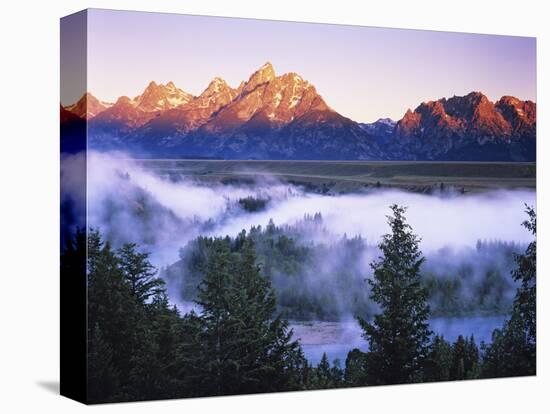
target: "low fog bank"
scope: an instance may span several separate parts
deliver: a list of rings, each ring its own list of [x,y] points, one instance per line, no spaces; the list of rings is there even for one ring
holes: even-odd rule
[[[270,219],[279,224],[292,223],[300,219],[306,214],[321,213],[327,230],[334,235],[360,235],[371,244],[376,244],[388,230],[385,217],[389,212],[388,205],[395,204],[407,206],[407,220],[414,230],[422,239],[421,247],[425,253],[447,246],[459,247],[475,245],[478,240],[502,240],[526,243],[530,240],[530,234],[519,227],[520,223],[525,220],[524,203],[531,205],[535,203],[535,193],[531,191],[493,191],[482,194],[470,195],[425,195],[393,190],[379,190],[363,194],[350,194],[335,196],[326,196],[315,194],[303,194],[299,197],[292,197],[274,205],[266,211],[253,215],[244,215],[236,217],[229,223],[222,224],[215,230],[218,235],[235,234],[256,224],[267,224]]]
[[[72,154],[61,153],[61,164],[60,183],[61,190],[60,199],[60,215],[61,213],[60,240],[61,248],[64,248],[66,241],[72,237],[76,229],[80,229],[86,226],[86,159],[84,153]]]
[[[531,235],[519,226],[525,218],[524,204],[535,205],[535,192],[528,190],[498,190],[480,194],[456,195],[426,195],[394,190],[378,190],[363,194],[348,194],[333,196],[306,193],[301,188],[274,180],[259,182],[253,185],[231,185],[213,184],[206,186],[187,179],[176,181],[156,175],[141,168],[129,159],[122,159],[123,154],[112,155],[90,152],[88,156],[88,190],[89,224],[111,233],[113,239],[141,241],[158,249],[166,242],[180,247],[199,233],[219,236],[234,235],[255,225],[267,225],[271,219],[278,225],[294,224],[308,214],[322,213],[325,228],[331,236],[360,235],[370,244],[376,244],[388,230],[385,217],[389,212],[388,206],[394,203],[407,206],[407,220],[422,239],[421,248],[426,253],[447,246],[455,247],[474,246],[480,240],[496,240],[528,243]],[[270,200],[265,211],[250,213],[239,208],[238,200],[247,197],[264,197],[269,196]],[[171,257],[177,259],[177,249]]]
[[[145,250],[151,252],[153,263],[162,270],[182,260],[186,247],[199,236],[235,236],[240,232],[259,225],[264,230],[271,224],[279,227],[285,235],[294,236],[299,244],[320,246],[307,255],[311,267],[294,273],[294,283],[290,283],[287,270],[273,267],[271,275],[276,288],[290,292],[300,286],[319,301],[335,294],[334,285],[342,289],[365,287],[360,296],[369,295],[365,279],[370,273],[369,263],[379,255],[376,245],[388,229],[386,219],[391,203],[407,206],[406,219],[421,238],[421,247],[427,259],[423,272],[429,277],[433,277],[434,301],[442,302],[437,306],[444,307],[450,296],[437,297],[437,293],[448,288],[463,292],[454,299],[460,301],[475,296],[468,290],[486,290],[485,297],[497,296],[498,301],[511,301],[514,287],[508,272],[513,266],[512,253],[521,251],[532,237],[520,224],[525,219],[524,204],[535,205],[535,192],[527,190],[505,191],[492,191],[481,194],[426,195],[394,190],[373,190],[363,193],[332,196],[308,193],[302,188],[272,179],[262,179],[250,184],[203,184],[178,175],[162,176],[146,170],[122,154],[106,154],[88,152],[88,225],[100,230],[115,246],[125,242],[136,242]],[[182,268],[177,279],[170,279],[170,294],[173,302],[185,307],[191,306],[182,292],[186,269]],[[350,300],[361,301],[356,297],[337,297],[335,307],[340,307],[343,318],[356,309],[347,305]],[[345,244],[357,237],[361,240],[351,262],[341,260],[351,253]],[[350,268],[346,286],[334,277],[346,267]],[[70,177],[71,164],[66,162],[64,176]],[[485,286],[494,272],[500,279]],[[309,223],[316,213],[320,213],[317,225]],[[69,193],[74,186],[65,185],[65,192]]]
[[[88,155],[88,226],[99,229],[116,245],[129,241],[141,244],[151,253],[155,265],[160,267],[169,264],[178,259],[178,251],[189,241],[202,234],[222,234],[219,230],[229,222],[246,213],[237,201],[247,197],[270,197],[270,203],[275,204],[301,194],[298,189],[272,181],[262,186],[224,185],[220,184],[200,185],[190,180],[176,181],[143,169],[122,154],[109,155],[91,151]]]

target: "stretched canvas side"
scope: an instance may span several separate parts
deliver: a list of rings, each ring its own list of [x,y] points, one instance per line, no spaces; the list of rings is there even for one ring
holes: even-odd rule
[[[60,51],[60,98],[61,102],[60,115],[60,163],[61,167],[60,218],[61,265],[60,294],[60,391],[62,395],[84,403],[87,399],[87,335],[86,246],[86,215],[87,133],[86,118],[79,116],[73,103],[86,112],[87,101],[79,98],[85,97],[87,76],[87,10],[61,18],[60,27],[61,38]]]

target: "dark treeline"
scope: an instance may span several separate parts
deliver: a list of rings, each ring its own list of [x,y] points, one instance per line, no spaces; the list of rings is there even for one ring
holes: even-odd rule
[[[170,305],[163,280],[159,278],[149,259],[135,244],[126,244],[115,250],[97,231],[79,232],[67,244],[62,256],[62,268],[65,273],[80,271],[87,252],[88,296],[88,399],[90,403],[297,390],[526,375],[535,374],[535,353],[536,241],[531,242],[524,254],[516,256],[517,267],[513,274],[518,286],[511,317],[493,336],[493,341],[478,348],[473,338],[458,337],[454,343],[433,335],[427,322],[430,312],[425,285],[421,283],[420,268],[424,260],[418,246],[418,240],[405,220],[403,207],[392,206],[392,214],[388,219],[392,232],[384,236],[379,246],[381,254],[371,265],[374,275],[369,281],[369,296],[379,306],[376,315],[356,313],[370,351],[350,350],[343,367],[340,361],[329,362],[326,353],[317,366],[311,366],[305,358],[298,342],[293,340],[287,322],[277,310],[275,290],[257,262],[258,248],[253,235],[242,232],[236,239],[222,238],[210,240],[203,277],[198,286],[196,301],[201,311],[181,315],[176,307]],[[535,236],[536,230],[535,212],[528,208],[529,219],[524,224]]]
[[[359,314],[373,316],[378,306],[371,300],[365,277],[365,257],[367,253],[376,254],[376,247],[367,245],[361,236],[334,238],[324,229],[323,218],[319,212],[292,225],[277,226],[272,221],[266,226],[253,226],[247,234],[255,243],[258,263],[262,268],[262,272],[271,282],[276,291],[278,308],[284,317],[295,320],[335,320]],[[432,316],[497,315],[510,314],[516,286],[509,274],[515,265],[514,254],[520,251],[521,247],[513,243],[479,241],[475,247],[456,252],[445,248],[432,253],[421,269],[421,282],[426,287]],[[195,301],[197,293],[197,287],[204,276],[210,249],[216,239],[212,237],[199,236],[180,250],[180,260],[162,270],[162,277],[178,290],[181,298],[186,301]],[[227,237],[223,240],[229,250],[236,251],[239,247],[234,238]]]
[[[270,199],[266,198],[249,196],[247,197],[241,198],[237,201],[241,208],[248,212],[256,212],[264,210],[270,201]]]

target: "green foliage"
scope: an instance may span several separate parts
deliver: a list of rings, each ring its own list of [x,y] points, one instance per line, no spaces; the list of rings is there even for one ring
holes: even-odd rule
[[[441,336],[439,335],[435,335],[432,341],[425,365],[424,366],[424,373],[423,377],[424,381],[446,381],[450,379],[454,358],[452,345]]]
[[[452,363],[450,368],[449,377],[450,380],[456,380],[473,379],[479,377],[479,350],[472,335],[468,341],[461,335],[459,335],[456,342],[453,344],[452,351]]]
[[[155,277],[156,272],[145,253],[139,252],[135,244],[128,244],[114,251],[97,231],[89,231],[87,247],[84,235],[80,233],[69,243],[62,257],[62,266],[68,267],[88,251],[88,366],[90,373],[88,380],[88,396],[90,402],[104,402],[275,391],[306,388],[309,380],[309,367],[297,342],[292,340],[287,321],[276,315],[275,295],[268,280],[262,275],[257,265],[253,240],[244,233],[239,236],[232,252],[228,238],[213,240],[207,263],[206,277],[200,285],[198,302],[203,311],[198,315],[191,311],[182,317],[176,308],[170,306],[162,281]]]
[[[341,239],[341,260],[333,269],[338,275],[338,284],[325,287],[332,294],[311,299],[307,294],[286,292],[287,303],[277,308],[277,295],[272,283],[275,279],[284,290],[281,275],[284,269],[288,290],[295,290],[303,282],[300,263],[315,262],[326,250],[317,251],[297,238],[298,229],[276,227],[272,222],[264,229],[255,226],[248,235],[244,231],[234,238],[198,238],[184,256],[198,276],[188,278],[201,312],[182,315],[169,303],[164,284],[149,261],[149,255],[140,251],[136,244],[126,244],[115,250],[97,231],[77,231],[74,238],[66,242],[61,258],[62,274],[87,271],[88,304],[88,397],[90,402],[104,402],[326,388],[425,381],[438,381],[535,374],[536,367],[536,239],[529,245],[524,254],[517,255],[513,277],[518,286],[511,317],[502,328],[494,331],[491,344],[481,346],[481,353],[472,337],[459,336],[453,344],[438,336],[432,337],[428,325],[427,287],[419,275],[424,259],[418,245],[419,241],[405,220],[405,209],[394,205],[388,221],[392,230],[380,242],[381,257],[370,265],[375,273],[369,281],[371,290],[363,289],[381,310],[372,320],[358,318],[370,347],[367,353],[354,349],[348,353],[343,369],[337,359],[331,365],[325,353],[316,368],[309,365],[298,342],[292,340],[292,333],[280,312],[294,309],[304,315],[323,314],[323,308],[334,309],[333,297],[345,291],[357,296],[356,271],[349,266],[364,249],[360,238]],[[536,217],[533,209],[527,208],[529,218],[523,225],[536,236]],[[322,226],[321,214],[304,218],[303,226]]]
[[[362,288],[365,284],[363,272],[359,265],[365,249],[365,241],[360,237],[349,238],[345,236],[331,244],[315,244],[304,239],[307,234],[322,234],[324,230],[320,212],[313,215],[306,215],[303,220],[292,226],[276,226],[272,221],[266,226],[253,226],[248,234],[254,242],[256,251],[256,263],[261,266],[262,272],[271,282],[276,291],[278,311],[286,318],[305,320],[338,320],[343,311],[353,313],[372,313],[367,292]],[[181,282],[181,295],[184,300],[196,300],[198,292],[196,286],[204,279],[210,250],[214,247],[214,239],[200,236],[192,241],[180,251],[180,260],[167,268],[164,273],[165,278],[176,283]],[[240,248],[238,238],[225,237],[224,241],[232,252],[238,252]]]
[[[348,353],[345,363],[344,382],[345,386],[357,386],[366,385],[367,381],[366,374],[366,354],[358,349],[356,348]]]
[[[176,311],[169,308],[162,281],[155,278],[153,268],[149,262],[147,254],[136,252],[136,245],[126,245],[117,251],[113,250],[108,242],[103,242],[98,231],[90,231],[88,235],[88,335],[89,397],[90,402],[104,402],[126,400],[134,400],[169,397],[170,391],[176,388],[171,382],[165,358],[175,354],[179,339],[178,329],[179,317]]]
[[[308,386],[309,389],[326,389],[335,388],[343,386],[344,372],[340,366],[340,361],[337,359],[333,361],[333,366],[330,365],[327,354],[323,353],[321,360],[315,369],[313,369]]]
[[[513,273],[514,280],[520,283],[514,303],[514,312],[518,318],[524,321],[525,325],[527,338],[526,337],[527,344],[534,346],[536,342],[536,240],[536,213],[532,207],[526,206],[526,212],[529,218],[523,222],[523,226],[532,233],[535,238],[528,246],[524,254],[515,256],[517,267]]]
[[[524,254],[516,255],[517,268],[513,273],[514,279],[520,283],[514,302],[511,318],[505,322],[503,328],[493,332],[491,344],[482,346],[484,353],[483,360],[482,375],[487,378],[496,377],[535,375],[536,371],[536,214],[532,207],[526,207],[528,218],[522,225],[532,233],[535,238],[528,246]]]
[[[331,375],[330,364],[326,353],[323,353],[322,359],[318,365],[315,372],[315,376],[314,387],[317,388],[332,388],[332,379]]]
[[[298,320],[339,320],[343,314],[358,314],[372,317],[376,309],[365,286],[363,259],[369,248],[374,252],[374,246],[368,246],[363,238],[344,236],[329,243],[312,242],[325,233],[321,214],[307,215],[294,225],[276,226],[272,221],[266,226],[253,226],[248,233],[255,243],[257,264],[261,265],[263,274],[271,281],[276,293],[278,310],[286,318]],[[500,315],[510,313],[515,286],[509,273],[513,266],[515,252],[519,251],[519,246],[503,242],[480,242],[477,246],[447,260],[451,252],[443,251],[433,253],[421,270],[422,285],[426,288],[432,316],[458,316],[476,314]],[[188,301],[197,300],[197,287],[204,278],[209,252],[213,245],[213,238],[199,236],[180,250],[180,259],[163,271],[163,277],[181,287],[181,298]],[[239,249],[236,237],[226,237],[226,241],[233,252]]]
[[[117,258],[109,243],[104,243],[98,232],[91,231],[88,237],[88,345],[90,350],[98,349],[111,348],[113,354],[111,359],[114,371],[118,372],[119,393],[124,396],[131,391],[123,379],[128,378],[132,363],[131,359],[135,353],[137,344],[134,339],[134,331],[139,322],[139,311],[137,301],[132,297],[130,288],[126,283]],[[107,394],[99,393],[95,395],[91,392],[102,388],[91,379],[89,383],[91,400],[97,402],[110,401],[114,396]],[[94,356],[102,358],[100,353],[91,353],[89,360],[89,366],[103,365],[105,361],[95,361]],[[95,344],[96,339],[99,343]]]
[[[88,395],[90,400],[94,402],[109,401],[113,390],[119,389],[119,381],[118,383],[119,374],[113,362],[113,349],[111,345],[105,341],[98,325],[96,325],[92,332],[92,336],[89,341],[88,356]]]
[[[261,211],[265,209],[270,200],[269,198],[265,198],[248,196],[249,197],[239,198],[238,203],[245,211],[252,212],[256,212]]]
[[[65,246],[60,258],[61,272],[62,276],[66,275],[69,277],[76,275],[81,275],[85,273],[86,269],[86,247],[87,243],[86,232],[80,229],[77,229],[73,238],[68,238],[65,242]]]
[[[236,251],[232,251],[226,239],[216,239],[210,252],[206,275],[199,288],[198,303],[202,309],[200,317],[200,334],[196,337],[202,346],[201,355],[205,368],[197,377],[204,395],[217,395],[262,392],[286,389],[296,372],[295,362],[300,356],[299,344],[291,339],[292,333],[288,328],[288,323],[276,315],[275,295],[268,280],[260,274],[260,269],[255,262],[254,242],[242,232],[236,240]]]
[[[475,249],[469,248],[459,252],[444,248],[428,257],[422,271],[422,281],[428,292],[431,316],[493,315],[501,315],[510,313],[512,306],[514,292],[517,287],[510,275],[510,271],[514,268],[514,255],[523,248],[519,244],[500,241],[477,241]]]
[[[459,335],[455,343],[452,345],[441,336],[437,335],[433,338],[424,368],[423,377],[423,381],[440,381],[457,380],[474,379],[479,377],[480,372],[480,359],[479,350],[472,335],[468,340],[461,335]]]
[[[427,355],[430,332],[427,321],[429,314],[429,308],[426,301],[427,295],[420,282],[420,268],[424,260],[418,246],[419,240],[405,220],[405,208],[392,204],[391,209],[394,215],[387,217],[392,233],[384,235],[379,247],[383,255],[378,261],[371,264],[374,274],[369,281],[371,288],[371,297],[380,307],[381,313],[375,315],[372,324],[359,316],[358,320],[364,332],[364,336],[370,345],[366,356],[368,383],[373,385],[384,384],[396,384],[416,381]]]
[[[124,278],[126,279],[130,287],[132,295],[141,303],[144,303],[152,297],[163,292],[164,280],[155,277],[156,271],[149,261],[149,254],[136,251],[137,244],[132,243],[126,243],[117,252]]]

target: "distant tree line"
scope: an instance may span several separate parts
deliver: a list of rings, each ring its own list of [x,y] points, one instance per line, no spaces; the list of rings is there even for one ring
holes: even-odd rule
[[[375,251],[375,246],[369,246],[361,236],[332,238],[324,228],[323,217],[319,212],[313,215],[305,215],[303,219],[292,225],[277,226],[271,220],[267,226],[253,226],[247,234],[255,243],[257,262],[262,268],[262,274],[269,279],[276,291],[278,309],[284,317],[295,320],[338,320],[344,315],[356,315],[373,316],[377,308],[369,295],[365,282],[364,255],[368,249]],[[421,284],[426,287],[431,316],[502,315],[510,313],[516,287],[509,273],[515,266],[514,253],[521,251],[521,245],[499,241],[489,242],[478,241],[477,245],[454,258],[444,251],[434,252],[421,271]],[[180,250],[180,260],[161,270],[162,277],[180,287],[181,298],[187,301],[195,301],[197,293],[197,287],[204,277],[210,248],[214,245],[215,237],[199,236]],[[231,236],[224,240],[230,250],[236,251],[240,247]],[[324,242],[314,240],[332,240]]]
[[[293,340],[287,321],[277,311],[275,293],[271,283],[257,263],[257,250],[253,236],[244,232],[234,239],[218,238],[210,241],[204,277],[198,285],[197,303],[202,310],[181,315],[177,308],[169,304],[164,281],[159,278],[149,259],[135,244],[126,244],[115,250],[97,231],[79,232],[67,244],[62,256],[62,272],[81,271],[82,259],[87,257],[88,289],[88,398],[90,402],[105,402],[311,389],[529,375],[536,373],[536,240],[531,243],[524,254],[516,256],[517,267],[513,275],[519,285],[510,319],[493,334],[493,341],[478,348],[473,337],[459,336],[453,344],[431,332],[427,321],[430,313],[426,288],[420,281],[420,268],[424,260],[418,245],[418,239],[405,220],[405,208],[394,205],[388,220],[392,232],[383,237],[380,245],[381,257],[371,264],[374,276],[369,280],[371,297],[380,307],[374,318],[356,315],[370,349],[366,353],[353,348],[348,354],[344,366],[338,360],[330,363],[326,353],[315,367],[308,363],[298,342]],[[529,218],[523,225],[536,235],[536,218],[533,209],[527,208]]]
[[[239,198],[238,203],[242,209],[248,212],[256,212],[261,211],[265,209],[270,200],[269,198],[256,197],[250,196]]]

